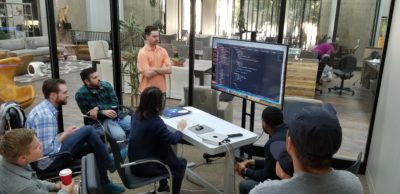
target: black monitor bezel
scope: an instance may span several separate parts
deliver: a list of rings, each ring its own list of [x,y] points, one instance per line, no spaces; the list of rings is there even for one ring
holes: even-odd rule
[[[287,67],[288,57],[288,52],[289,46],[286,44],[273,43],[261,42],[257,42],[245,40],[232,39],[226,38],[213,37],[212,42],[211,49],[212,47],[212,60],[211,58],[212,69],[211,88],[215,90],[239,97],[243,99],[247,100],[266,106],[273,106],[281,109],[283,108],[285,92]],[[264,101],[260,101],[254,100],[245,96],[239,95],[235,93],[230,93],[219,88],[214,86],[213,82],[215,82],[215,68],[216,64],[213,63],[215,55],[214,50],[214,42],[216,39],[227,40],[241,42],[246,42],[264,44],[274,45],[285,46],[286,48],[286,54],[284,66],[283,79],[282,91],[281,102],[280,104],[274,104]]]

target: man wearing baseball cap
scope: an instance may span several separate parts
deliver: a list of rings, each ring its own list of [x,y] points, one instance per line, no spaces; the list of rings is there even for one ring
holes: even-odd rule
[[[342,133],[340,125],[336,115],[320,107],[314,106],[301,108],[289,125],[288,134],[286,140],[286,148],[293,161],[294,171],[293,178],[280,181],[267,181],[260,184],[251,190],[250,194],[276,194],[285,193],[308,194],[315,194],[319,193],[330,194],[363,194],[362,186],[358,178],[350,172],[341,170],[335,170],[331,168],[331,161],[333,156],[338,150],[341,144],[342,138]]]

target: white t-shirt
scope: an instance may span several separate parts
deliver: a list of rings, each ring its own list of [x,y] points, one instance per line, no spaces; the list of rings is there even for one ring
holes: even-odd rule
[[[279,180],[265,181],[259,184],[249,192],[251,194],[286,194],[288,193],[305,194],[363,194],[362,186],[357,176],[356,176],[350,172],[342,170],[332,170],[331,172],[325,175],[314,175],[309,173],[301,172],[295,172],[291,179]]]

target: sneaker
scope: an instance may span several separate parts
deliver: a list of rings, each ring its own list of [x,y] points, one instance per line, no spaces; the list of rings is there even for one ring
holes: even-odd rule
[[[117,194],[125,192],[125,188],[124,187],[111,182],[107,184],[103,187],[104,193],[109,194]]]
[[[159,194],[164,193],[169,193],[170,192],[170,188],[169,185],[165,185],[167,186],[159,186],[157,190],[157,193],[161,193]]]
[[[116,170],[115,163],[113,162],[115,162],[114,158],[112,154],[110,154],[110,161],[111,161],[109,166],[108,169],[111,173],[115,172]],[[120,154],[123,162],[124,161],[125,161],[126,158],[128,153],[128,149],[126,148],[124,148],[120,150]]]

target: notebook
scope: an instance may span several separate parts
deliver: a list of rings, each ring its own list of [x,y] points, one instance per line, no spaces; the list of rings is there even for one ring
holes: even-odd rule
[[[163,113],[163,116],[167,118],[171,118],[183,115],[189,114],[192,111],[183,108],[181,107],[171,107],[166,109],[165,109]]]

